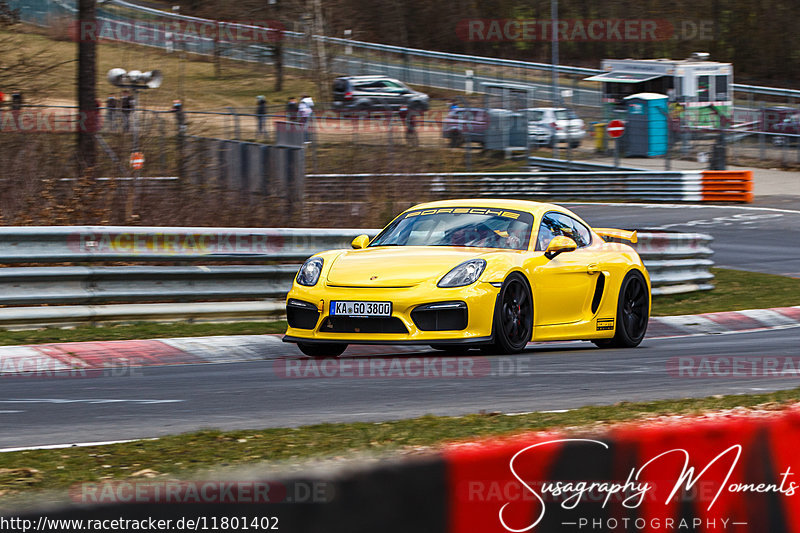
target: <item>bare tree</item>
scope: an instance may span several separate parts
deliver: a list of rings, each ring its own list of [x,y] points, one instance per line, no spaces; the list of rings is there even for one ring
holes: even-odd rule
[[[96,41],[91,36],[87,38],[78,38],[77,96],[79,111],[79,118],[77,136],[77,157],[80,173],[92,172],[96,164],[96,149],[94,136],[99,123],[99,112],[96,96]],[[78,0],[78,24],[85,24],[92,28],[96,22],[96,0]]]

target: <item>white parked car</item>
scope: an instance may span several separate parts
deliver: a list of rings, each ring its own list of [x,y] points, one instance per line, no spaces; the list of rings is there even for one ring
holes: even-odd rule
[[[529,129],[534,126],[549,128],[553,133],[550,145],[551,146],[556,142],[563,143],[567,143],[574,148],[580,145],[581,140],[586,136],[585,123],[571,110],[567,108],[543,107],[527,109],[529,124]]]

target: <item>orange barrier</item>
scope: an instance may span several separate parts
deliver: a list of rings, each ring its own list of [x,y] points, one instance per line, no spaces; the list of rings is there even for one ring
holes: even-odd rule
[[[742,202],[749,203],[753,201],[753,194],[752,171],[747,170],[745,171],[703,171],[702,184],[702,201]]]

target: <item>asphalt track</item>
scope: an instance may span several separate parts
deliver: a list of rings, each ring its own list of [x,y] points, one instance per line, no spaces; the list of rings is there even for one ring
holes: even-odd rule
[[[764,205],[752,206],[717,206],[676,204],[672,205],[608,204],[563,203],[593,226],[638,229],[651,229],[711,234],[715,239],[711,246],[715,253],[713,258],[717,266],[760,272],[800,277],[800,197],[774,198]]]
[[[314,377],[316,372],[293,346],[274,343],[259,362],[151,367],[135,370],[132,375],[69,379],[2,379],[0,448],[149,437],[206,428],[236,429],[290,426],[339,421],[378,421],[427,415],[459,415],[481,411],[510,413],[577,408],[584,405],[725,394],[741,394],[799,386],[798,372],[791,377],[762,377],[747,375],[736,377],[679,375],[675,365],[678,357],[697,356],[795,357],[800,360],[798,347],[799,327],[755,333],[653,339],[632,350],[601,350],[586,342],[531,345],[525,353],[512,357],[491,356],[443,357],[433,351],[403,352],[395,359],[401,363],[413,358],[431,357],[440,371],[445,360],[454,376],[396,374],[391,377],[371,377],[370,365],[376,358],[365,356],[347,357],[348,371],[330,371],[331,377]],[[304,364],[286,378],[286,363]],[[395,358],[384,353],[379,359],[390,362]],[[355,370],[360,360],[365,370]],[[458,372],[459,365],[472,371]]]
[[[130,369],[124,375],[71,379],[13,378],[0,380],[0,448],[150,437],[212,427],[224,429],[292,426],[335,421],[377,421],[411,417],[425,414],[454,415],[483,411],[512,413],[576,408],[584,405],[727,394],[742,394],[800,386],[797,372],[788,373],[794,377],[720,376],[695,378],[670,372],[679,356],[800,357],[800,327],[750,333],[648,339],[636,350],[600,350],[585,342],[533,345],[523,354],[513,357],[445,358],[435,351],[403,352],[397,359],[415,358],[442,365],[472,364],[479,371],[455,376],[389,377],[284,377],[287,362],[307,362],[293,345],[275,343],[264,351],[264,361]],[[669,229],[709,233],[714,236],[715,260],[719,265],[800,277],[800,211],[793,205],[764,209],[615,205],[570,205],[591,224],[601,226]],[[376,359],[362,354],[344,359],[352,363]]]

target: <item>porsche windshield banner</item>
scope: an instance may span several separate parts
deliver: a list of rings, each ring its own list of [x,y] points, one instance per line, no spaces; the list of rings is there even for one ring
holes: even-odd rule
[[[403,218],[409,218],[417,216],[422,216],[444,214],[470,214],[477,215],[496,216],[513,219],[518,219],[526,213],[510,210],[473,207],[449,207],[447,208],[440,208],[420,210],[407,212]]]

